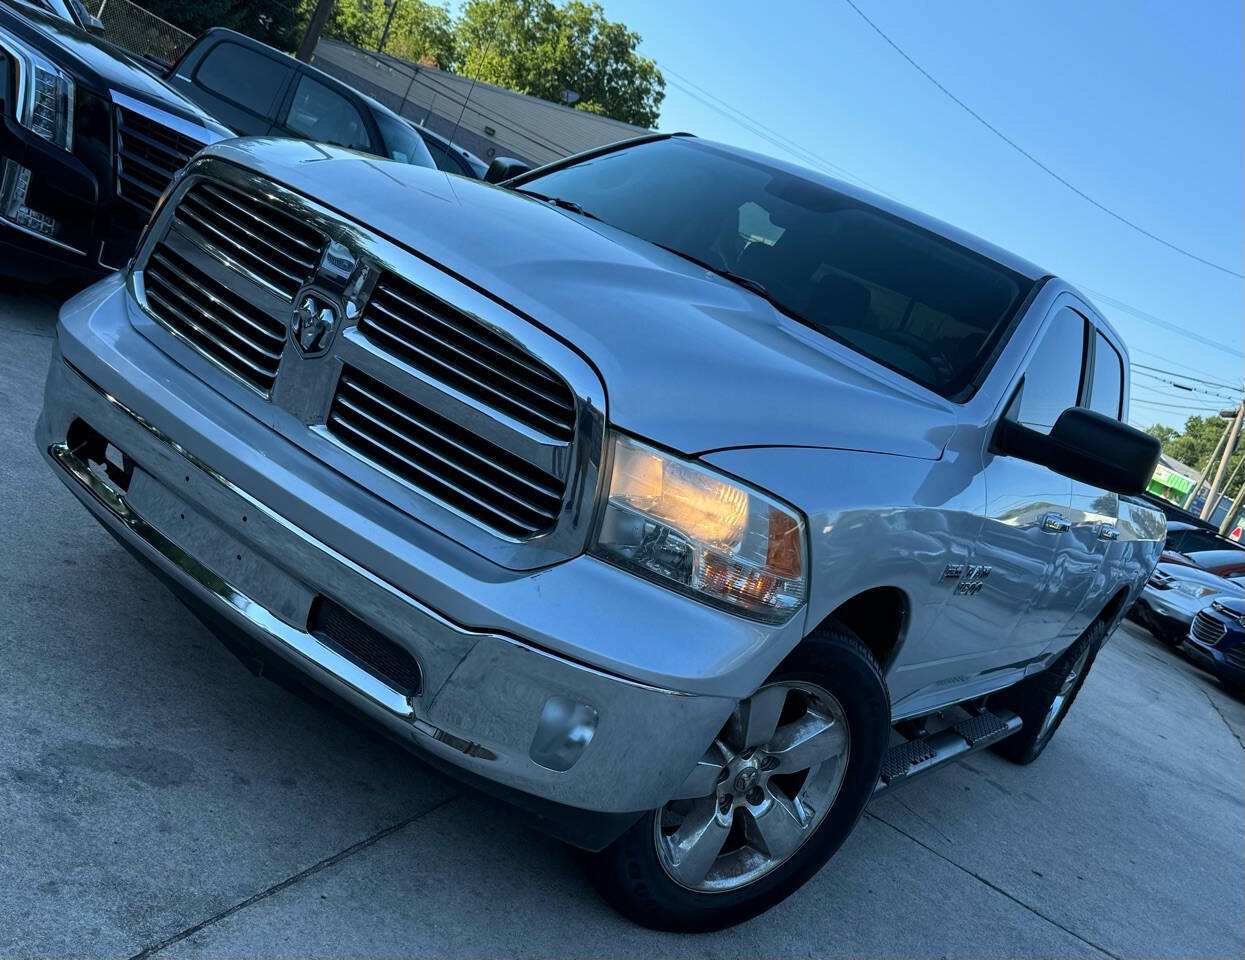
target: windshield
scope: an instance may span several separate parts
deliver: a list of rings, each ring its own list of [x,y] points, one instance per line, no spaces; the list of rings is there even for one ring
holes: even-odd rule
[[[718,270],[762,286],[766,298],[803,323],[950,399],[967,400],[1032,282],[1013,271],[945,239],[811,180],[695,140],[677,137],[623,148],[522,182],[518,188],[576,204],[600,220]]]

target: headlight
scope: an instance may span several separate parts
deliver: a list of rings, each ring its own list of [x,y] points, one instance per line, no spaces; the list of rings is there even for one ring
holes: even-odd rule
[[[1197,599],[1220,592],[1216,587],[1202,585],[1187,581],[1180,581],[1175,585],[1174,589],[1178,592],[1191,598]]]
[[[19,123],[38,135],[67,150],[72,150],[75,86],[73,79],[63,70],[44,56],[10,34],[0,31],[0,46],[14,59],[16,70],[16,90],[15,115]]]
[[[606,500],[591,549],[596,555],[685,593],[764,620],[784,621],[805,601],[806,589],[804,522],[796,511],[702,465],[673,457],[625,436],[614,434],[612,438],[612,471]]]

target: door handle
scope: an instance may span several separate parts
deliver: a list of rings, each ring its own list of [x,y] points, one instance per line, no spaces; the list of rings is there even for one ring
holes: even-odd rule
[[[1118,539],[1118,531],[1113,524],[1105,522],[1099,524],[1097,535],[1099,539],[1107,541],[1113,541]]]
[[[1056,533],[1068,531],[1071,527],[1071,521],[1066,517],[1057,513],[1048,513],[1042,517],[1041,529],[1045,532],[1049,532]]]

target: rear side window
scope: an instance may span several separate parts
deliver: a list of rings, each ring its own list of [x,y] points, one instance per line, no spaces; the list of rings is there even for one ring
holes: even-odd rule
[[[412,165],[428,167],[434,166],[433,159],[423,139],[406,123],[397,117],[375,110],[373,116],[379,128],[384,144],[384,155],[395,161]]]
[[[1061,413],[1078,403],[1083,363],[1086,320],[1073,310],[1064,308],[1055,315],[1026,369],[1015,419],[1023,425],[1044,434],[1048,434]]]
[[[264,54],[231,42],[221,42],[209,51],[195,72],[194,82],[206,90],[258,115],[271,120],[275,117],[277,99],[289,75],[293,72],[292,67]]]
[[[1090,392],[1089,405],[1091,409],[1116,419],[1121,418],[1122,406],[1122,386],[1123,380],[1122,359],[1111,343],[1099,332],[1095,331],[1095,346],[1093,375]]]
[[[370,138],[360,111],[344,97],[310,76],[303,75],[299,80],[285,125],[293,132],[314,141],[367,151],[371,149]]]

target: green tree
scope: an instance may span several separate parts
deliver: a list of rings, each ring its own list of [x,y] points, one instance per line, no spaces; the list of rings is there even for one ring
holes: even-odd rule
[[[599,3],[568,0],[562,7],[549,0],[467,0],[457,27],[460,72],[467,76],[558,103],[568,89],[578,95],[577,108],[648,128],[656,125],[666,83],[655,62],[636,52],[641,38],[621,23],[609,21]]]
[[[1196,470],[1204,470],[1218,443],[1226,425],[1226,421],[1216,416],[1194,416],[1187,418],[1183,431],[1177,431],[1165,425],[1155,424],[1145,431],[1160,440],[1167,455]],[[1225,477],[1229,476],[1245,454],[1245,445],[1238,444],[1238,448],[1229,462],[1228,472]],[[1227,495],[1233,497],[1245,480],[1244,469],[1227,488]],[[1214,464],[1210,472],[1213,478]]]
[[[306,14],[294,0],[189,0],[143,0],[144,7],[174,25],[196,36],[213,26],[229,27],[285,51],[292,51],[296,46],[306,19]]]
[[[397,5],[385,46],[385,53],[411,61],[431,64],[443,69],[451,69],[457,60],[455,26],[449,7],[419,0],[395,0]],[[337,0],[325,31],[327,35],[367,50],[377,50],[390,10],[382,0]],[[302,0],[303,17],[309,17],[316,0]]]

